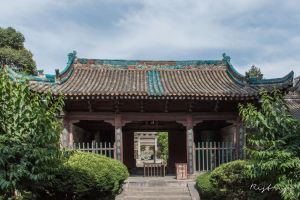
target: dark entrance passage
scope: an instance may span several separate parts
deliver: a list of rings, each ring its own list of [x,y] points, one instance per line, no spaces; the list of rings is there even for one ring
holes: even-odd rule
[[[75,149],[87,152],[90,152],[107,156],[108,157],[115,158],[115,138],[114,127],[110,124],[103,121],[97,120],[81,120],[73,124],[71,128],[73,132],[73,141],[72,148]]]
[[[74,143],[81,143],[79,142],[91,143],[92,141],[101,142],[107,142],[114,143],[115,140],[114,127],[110,124],[103,121],[93,120],[81,120],[80,122],[74,123],[72,128],[73,130]]]
[[[139,175],[143,175],[144,171],[143,167],[143,163],[161,162],[161,158],[159,158],[159,149],[157,141],[158,136],[154,136],[162,132],[167,133],[168,137],[168,151],[167,160],[165,161],[166,167],[166,174],[175,174],[175,163],[187,162],[186,143],[186,134],[184,126],[178,123],[174,122],[148,121],[143,121],[141,122],[133,122],[126,124],[123,128],[123,162],[128,168],[131,174]],[[142,143],[147,144],[148,144],[148,147],[140,147],[144,144],[138,144],[138,140],[137,137],[144,138]],[[150,154],[147,159],[142,157],[147,157],[147,155],[140,155],[144,149],[145,148],[146,153]],[[155,142],[158,146],[155,147]],[[153,155],[151,155],[152,153],[153,150]]]
[[[205,120],[201,123],[197,124],[194,128],[194,140],[195,144],[194,146],[195,154],[194,152],[195,168],[196,171],[210,171],[222,164],[237,159],[236,147],[234,144],[236,136],[236,127],[231,123],[227,121],[223,120]]]

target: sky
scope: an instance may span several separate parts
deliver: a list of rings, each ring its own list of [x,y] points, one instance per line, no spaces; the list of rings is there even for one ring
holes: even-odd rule
[[[24,34],[26,40],[25,45],[32,53],[39,69],[44,69],[46,73],[54,74],[56,68],[62,70],[66,66],[68,53],[76,49],[78,58],[118,59],[175,60],[194,60],[221,59],[224,52],[231,57],[231,61],[235,68],[242,74],[253,65],[259,67],[266,78],[282,77],[292,70],[294,71],[296,76],[300,76],[300,0],[160,0],[25,0],[0,0],[1,10],[0,27],[13,27]]]

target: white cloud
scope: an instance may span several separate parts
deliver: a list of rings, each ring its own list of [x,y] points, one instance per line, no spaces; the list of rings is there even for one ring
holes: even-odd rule
[[[0,22],[3,26],[13,26],[23,32],[26,38],[26,46],[32,51],[39,66],[46,67],[46,72],[54,73],[54,68],[61,68],[65,66],[67,53],[75,49],[80,57],[101,58],[114,58],[125,59],[133,58],[156,59],[219,59],[224,51],[232,56],[232,61],[242,73],[248,67],[254,64],[260,67],[267,77],[283,76],[291,69],[300,74],[299,59],[298,52],[300,51],[299,26],[291,24],[287,18],[300,19],[296,7],[300,7],[300,2],[293,0],[282,1],[260,0],[243,1],[237,0],[222,0],[218,1],[206,0],[201,1],[193,0],[176,0],[154,1],[150,0],[140,1],[135,0],[117,1],[85,1],[81,0],[71,1],[56,1],[52,0],[41,1],[35,0],[23,1],[19,0],[2,3],[3,13]]]

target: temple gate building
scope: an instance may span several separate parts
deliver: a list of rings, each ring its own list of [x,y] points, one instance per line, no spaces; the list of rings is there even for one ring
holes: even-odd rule
[[[78,148],[105,154],[121,161],[127,166],[131,173],[136,173],[138,168],[135,153],[140,151],[135,148],[135,133],[143,132],[147,133],[164,131],[168,133],[168,149],[167,173],[175,173],[175,163],[187,163],[188,173],[192,174],[198,171],[209,170],[224,162],[236,159],[243,158],[244,130],[241,120],[238,114],[238,104],[250,102],[259,106],[259,92],[261,88],[271,89],[275,86],[286,93],[293,83],[293,71],[281,78],[259,80],[246,78],[237,72],[230,62],[230,57],[223,54],[223,58],[219,60],[154,61],[134,60],[112,60],[76,58],[76,52],[68,54],[68,63],[65,69],[61,72],[57,70],[55,75],[46,75],[41,72],[38,76],[29,78],[32,90],[43,93],[49,91],[54,95],[64,94],[65,106],[63,115],[64,123],[64,128],[62,136],[62,144],[71,148]]]

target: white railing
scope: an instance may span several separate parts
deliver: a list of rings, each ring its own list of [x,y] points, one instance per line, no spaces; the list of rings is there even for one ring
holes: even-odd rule
[[[96,142],[92,141],[94,142],[86,142],[74,143],[73,145],[73,149],[74,149],[85,152],[89,152],[98,154],[103,155],[112,158],[116,157],[114,155],[115,150],[114,145],[115,144],[108,142]]]
[[[196,171],[210,171],[222,164],[225,163],[232,161],[236,159],[235,147],[232,143],[232,142],[200,142],[196,144],[195,151],[195,157]]]

